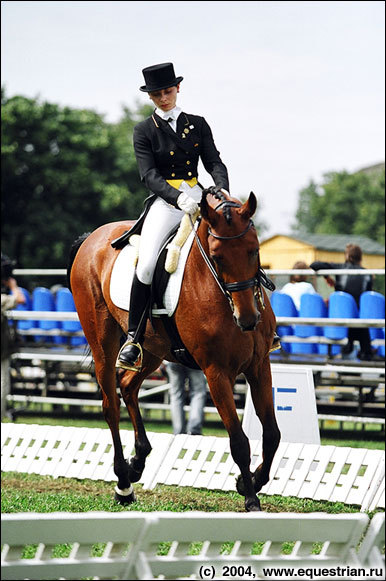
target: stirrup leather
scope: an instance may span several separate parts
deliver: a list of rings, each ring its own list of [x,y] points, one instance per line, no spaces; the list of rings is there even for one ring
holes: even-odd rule
[[[143,351],[142,346],[138,343],[136,343],[129,339],[128,338],[119,351],[115,366],[123,369],[137,372],[141,371],[142,367],[143,359]],[[131,365],[119,359],[120,355],[124,348],[129,345],[133,345],[139,349],[139,355],[136,360],[135,364]]]

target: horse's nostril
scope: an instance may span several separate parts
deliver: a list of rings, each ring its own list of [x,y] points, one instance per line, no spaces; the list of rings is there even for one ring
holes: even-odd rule
[[[251,325],[243,327],[242,326],[242,330],[245,332],[248,331],[253,331],[256,327],[257,324],[251,324]]]

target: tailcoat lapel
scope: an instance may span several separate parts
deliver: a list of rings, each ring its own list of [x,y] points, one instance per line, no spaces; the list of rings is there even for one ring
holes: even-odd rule
[[[190,129],[191,125],[186,115],[182,111],[178,118],[177,123],[177,132],[174,131],[167,121],[164,120],[155,113],[154,112],[154,116],[160,129],[170,137],[171,137],[178,146],[185,151],[194,152],[194,146],[191,139],[191,133],[192,129]],[[182,135],[186,136],[183,139]]]

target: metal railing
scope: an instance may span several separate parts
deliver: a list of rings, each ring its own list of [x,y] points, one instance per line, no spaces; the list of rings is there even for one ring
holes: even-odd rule
[[[327,275],[348,274],[346,269],[328,269],[316,271],[312,269],[266,269],[265,272],[269,275],[273,276],[280,275],[291,275],[295,273],[298,274],[310,276],[319,275],[323,276]],[[12,273],[16,276],[63,276],[67,276],[67,269],[14,269]],[[385,275],[385,269],[350,269],[349,274],[352,275]]]

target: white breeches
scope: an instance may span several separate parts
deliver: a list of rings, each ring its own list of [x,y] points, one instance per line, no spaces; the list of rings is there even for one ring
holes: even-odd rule
[[[139,254],[136,273],[139,280],[144,284],[150,285],[152,280],[159,252],[162,244],[165,240],[170,232],[181,222],[184,212],[165,202],[162,198],[158,197],[152,205],[146,217],[143,225],[140,239]],[[196,202],[200,202],[202,194],[201,188],[197,185],[191,188],[189,185],[183,182],[182,187],[178,188],[185,192],[193,198]]]

